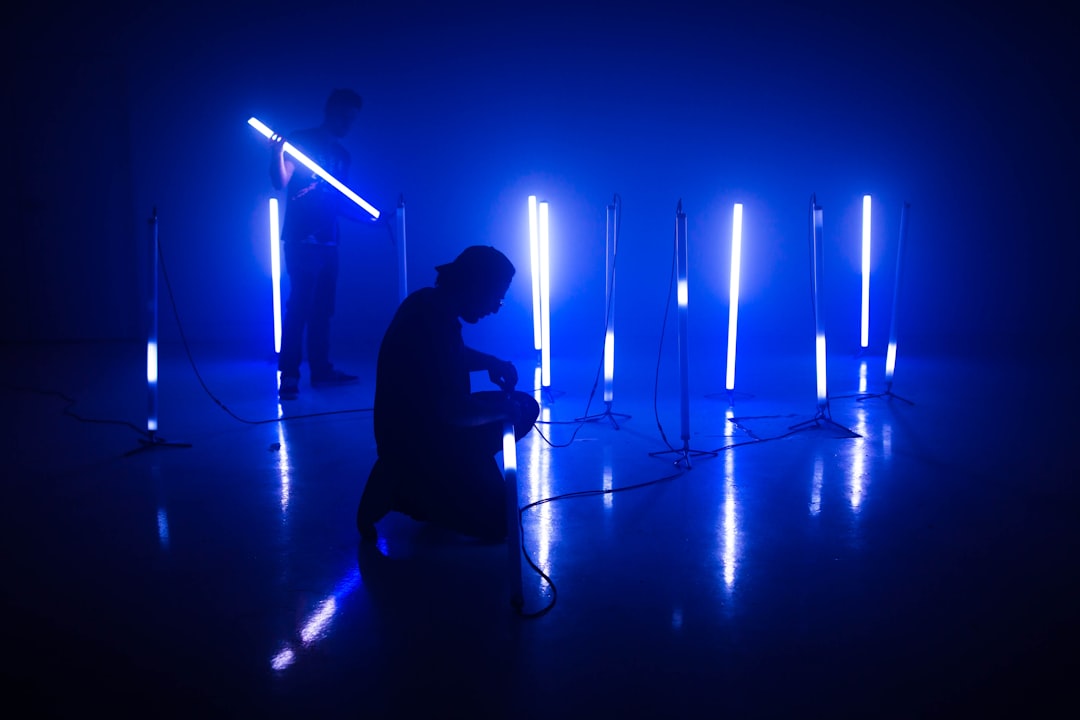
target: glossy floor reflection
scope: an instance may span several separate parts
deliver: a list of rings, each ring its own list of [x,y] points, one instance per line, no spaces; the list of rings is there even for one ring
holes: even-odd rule
[[[1076,632],[1077,462],[1073,453],[1075,380],[1050,364],[935,357],[901,359],[894,389],[902,398],[851,396],[882,391],[880,356],[830,358],[830,421],[816,421],[813,369],[806,358],[764,357],[744,361],[734,405],[704,369],[691,378],[689,439],[682,441],[675,365],[668,365],[654,386],[655,356],[620,363],[610,418],[598,396],[588,403],[596,367],[563,359],[543,400],[542,423],[517,446],[521,504],[570,493],[523,513],[524,547],[556,588],[524,566],[525,611],[551,610],[537,619],[522,620],[510,608],[506,551],[432,530],[397,515],[382,521],[378,546],[359,543],[353,516],[373,455],[371,357],[341,361],[365,380],[345,389],[303,391],[279,423],[272,363],[200,349],[196,375],[180,347],[162,349],[158,437],[191,447],[140,443],[147,405],[141,349],[127,344],[6,348],[5,353],[5,634],[9,683],[41,713],[94,709],[162,716],[415,716],[422,711],[472,717],[702,716],[789,717],[797,713],[870,717],[951,717],[973,709],[1012,716],[1077,702],[1070,689]]]

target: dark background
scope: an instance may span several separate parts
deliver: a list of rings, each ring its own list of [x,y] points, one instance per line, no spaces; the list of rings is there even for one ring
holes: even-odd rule
[[[406,199],[411,287],[431,283],[434,266],[474,243],[495,244],[514,260],[520,272],[500,316],[470,329],[470,341],[486,346],[500,333],[507,355],[530,351],[531,319],[525,198],[531,193],[551,202],[553,354],[599,346],[603,320],[605,207],[618,192],[624,211],[615,297],[622,352],[655,352],[670,283],[675,206],[681,198],[689,221],[691,330],[696,346],[708,352],[725,345],[731,204],[746,204],[739,348],[813,353],[806,214],[812,192],[825,210],[825,278],[822,299],[831,348],[855,348],[859,340],[860,196],[874,195],[871,346],[884,347],[893,300],[900,207],[911,202],[911,231],[903,258],[898,328],[906,351],[1062,353],[1076,325],[1076,20],[1026,4],[934,7],[918,3],[701,3],[539,4],[197,2],[19,7],[8,16],[4,237],[0,244],[1,342],[141,339],[147,244],[146,219],[158,208],[161,251],[187,337],[190,342],[272,352],[271,295],[265,207],[269,193],[266,144],[245,122],[253,114],[281,133],[316,124],[327,92],[342,85],[362,93],[366,105],[346,143],[353,156],[352,186],[389,216]],[[385,225],[345,224],[334,344],[372,351],[397,303],[396,254]],[[180,338],[163,285],[161,333],[166,344]]]

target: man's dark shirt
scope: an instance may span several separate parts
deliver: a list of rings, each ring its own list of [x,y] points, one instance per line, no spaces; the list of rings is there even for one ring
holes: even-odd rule
[[[288,201],[282,238],[284,242],[297,242],[335,245],[339,244],[339,230],[338,215],[341,210],[342,195],[339,191],[296,160],[296,167],[286,189]],[[340,181],[345,183],[350,159],[347,150],[328,132],[320,128],[315,128],[297,132],[289,138],[291,143],[312,160]]]
[[[425,461],[424,448],[431,448],[452,440],[452,433],[470,409],[470,377],[461,325],[456,315],[439,302],[439,289],[428,287],[412,292],[400,305],[385,334],[378,354],[374,410],[374,431],[380,457]]]

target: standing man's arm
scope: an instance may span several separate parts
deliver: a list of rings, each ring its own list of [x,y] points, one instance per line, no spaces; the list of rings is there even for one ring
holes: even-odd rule
[[[283,149],[284,137],[274,134],[271,139],[271,156],[269,170],[271,182],[275,189],[280,190],[288,185],[296,166],[294,161],[290,158],[286,157]]]

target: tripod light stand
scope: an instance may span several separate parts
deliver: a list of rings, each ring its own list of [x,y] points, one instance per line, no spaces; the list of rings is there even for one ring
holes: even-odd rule
[[[810,221],[811,288],[813,311],[816,329],[815,362],[816,368],[817,408],[815,416],[809,420],[793,425],[788,429],[795,430],[830,425],[842,430],[852,437],[859,437],[856,433],[832,420],[829,407],[826,378],[826,337],[820,303],[820,288],[823,277],[823,210],[817,203],[816,194],[811,196]]]
[[[149,235],[148,260],[148,289],[146,301],[147,339],[147,379],[148,401],[147,439],[140,439],[141,446],[124,454],[129,456],[147,449],[166,447],[189,448],[191,444],[168,442],[157,436],[158,424],[158,275],[159,271],[158,240],[158,221],[157,210],[155,207],[148,221]]]
[[[895,394],[891,391],[893,380],[897,348],[897,311],[899,303],[899,294],[901,281],[902,253],[906,243],[908,228],[910,204],[905,202],[901,211],[900,230],[897,249],[896,276],[893,303],[891,311],[889,344],[887,348],[885,373],[886,377],[886,391],[879,393],[870,393],[860,394],[857,399],[861,400],[878,397],[895,398],[909,404],[915,404],[911,401]]]
[[[676,223],[675,244],[677,275],[678,321],[678,344],[680,371],[680,435],[683,447],[650,453],[652,457],[675,452],[678,456],[675,465],[685,462],[687,469],[691,466],[690,457],[695,456],[715,456],[717,452],[694,450],[689,447],[690,429],[688,377],[689,373],[688,348],[688,281],[687,217],[683,210],[680,198],[676,211]]]
[[[604,384],[603,397],[605,408],[604,412],[594,415],[587,415],[576,420],[587,422],[595,421],[605,418],[609,419],[615,429],[620,429],[616,417],[630,419],[630,415],[612,412],[613,393],[614,351],[615,334],[614,329],[614,290],[615,266],[619,225],[621,218],[621,200],[617,194],[611,204],[607,206],[606,223],[605,298],[606,315],[603,362]]]

